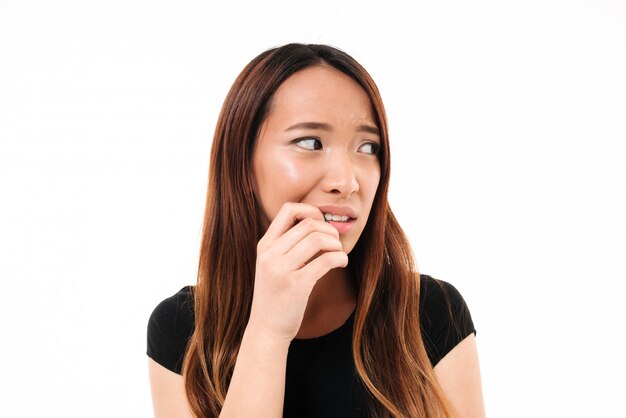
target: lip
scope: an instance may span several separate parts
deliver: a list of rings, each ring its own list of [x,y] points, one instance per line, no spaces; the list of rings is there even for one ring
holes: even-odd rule
[[[351,220],[345,222],[325,221],[329,224],[337,229],[340,234],[343,234],[347,232],[351,229],[352,229],[355,224],[355,220],[353,219],[349,219]]]
[[[319,206],[320,211],[324,213],[329,213],[333,215],[346,216],[350,217],[351,219],[345,223],[349,223],[358,217],[357,216],[356,212],[353,208],[346,206],[333,206],[329,205],[327,206]]]

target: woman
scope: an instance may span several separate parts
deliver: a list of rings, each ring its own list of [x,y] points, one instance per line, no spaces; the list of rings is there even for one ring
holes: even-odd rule
[[[389,156],[386,116],[378,89],[366,71],[352,57],[334,48],[321,45],[290,44],[264,52],[249,63],[236,80],[223,105],[214,136],[197,284],[187,287],[160,303],[151,315],[148,328],[149,367],[154,408],[156,417],[395,416],[399,417],[484,416],[474,327],[466,304],[453,286],[416,272],[408,242],[388,206]]]

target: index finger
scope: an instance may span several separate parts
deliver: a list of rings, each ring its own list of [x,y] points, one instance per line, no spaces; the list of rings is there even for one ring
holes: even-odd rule
[[[281,236],[301,220],[308,218],[318,219],[319,220],[324,221],[324,217],[320,209],[312,205],[301,203],[285,202],[274,219],[270,224],[264,236],[270,239],[275,239]]]

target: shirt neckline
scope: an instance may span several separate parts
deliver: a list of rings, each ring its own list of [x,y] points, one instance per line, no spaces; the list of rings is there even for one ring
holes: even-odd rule
[[[326,334],[317,337],[307,338],[295,338],[291,341],[296,344],[303,344],[319,342],[332,337],[343,333],[347,330],[351,329],[354,319],[356,308],[355,308],[345,322],[337,328],[333,330]]]

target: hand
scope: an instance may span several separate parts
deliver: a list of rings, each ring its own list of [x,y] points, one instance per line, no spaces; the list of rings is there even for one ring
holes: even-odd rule
[[[253,298],[250,317],[248,325],[264,335],[288,343],[295,337],[301,325],[310,293],[318,280],[333,268],[347,267],[349,257],[343,251],[338,231],[324,220],[322,212],[316,206],[300,203],[285,203],[269,226],[265,234],[258,243]]]

